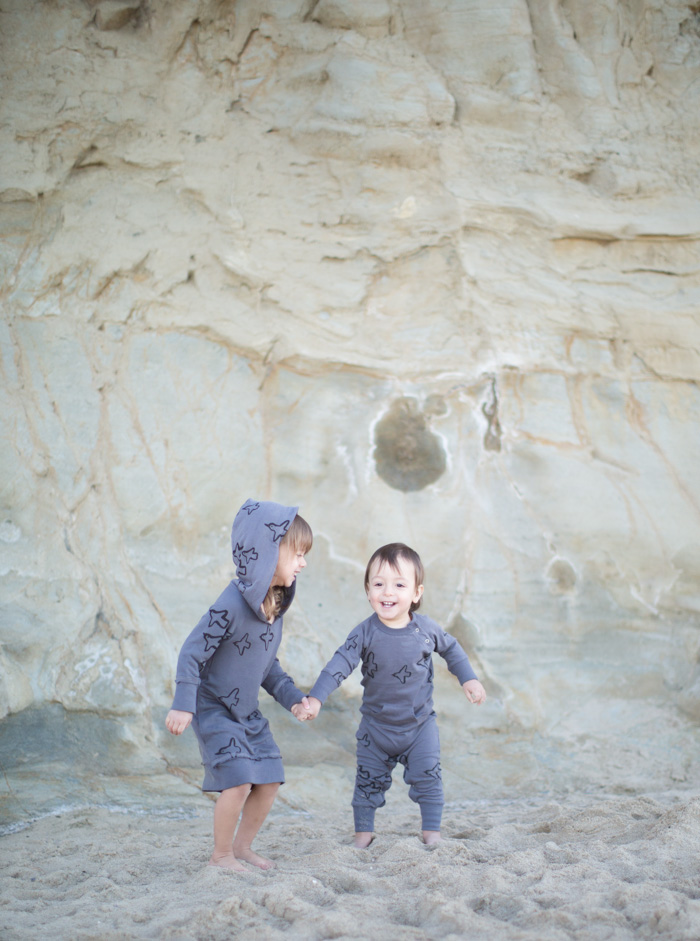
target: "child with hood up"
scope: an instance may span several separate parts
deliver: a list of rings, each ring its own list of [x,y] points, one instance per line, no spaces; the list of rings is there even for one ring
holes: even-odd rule
[[[294,599],[297,576],[306,565],[305,556],[313,544],[312,530],[294,508],[271,502],[249,500],[239,509],[233,524],[231,540],[237,579],[232,580],[185,640],[178,658],[175,698],[166,719],[166,729],[179,736],[191,724],[197,738],[205,772],[202,790],[220,792],[214,809],[214,847],[209,864],[245,872],[244,861],[265,870],[275,865],[252,850],[252,843],[268,813],[284,776],[282,759],[267,722],[257,707],[260,686],[301,721],[309,716],[308,700],[276,659],[282,635],[282,618]]]

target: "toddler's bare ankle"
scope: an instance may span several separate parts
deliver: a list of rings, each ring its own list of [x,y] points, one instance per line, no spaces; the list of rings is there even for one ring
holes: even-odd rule
[[[355,848],[365,849],[371,844],[374,838],[374,834],[371,832],[365,831],[355,832],[353,844]]]

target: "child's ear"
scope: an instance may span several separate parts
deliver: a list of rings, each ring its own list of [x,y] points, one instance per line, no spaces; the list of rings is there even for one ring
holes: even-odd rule
[[[417,585],[415,594],[413,600],[414,603],[418,602],[422,596],[424,590],[424,586],[422,584],[418,586]]]

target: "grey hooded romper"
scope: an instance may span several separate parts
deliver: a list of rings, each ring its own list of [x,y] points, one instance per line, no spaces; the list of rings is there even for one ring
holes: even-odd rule
[[[285,597],[281,614],[270,625],[260,609],[277,567],[280,543],[299,509],[274,503],[248,500],[237,513],[233,525],[231,539],[237,579],[231,582],[202,618],[183,644],[177,664],[175,695],[172,708],[193,713],[192,726],[198,741],[205,773],[202,789],[206,791],[219,791],[246,783],[257,784],[284,782],[282,758],[266,720],[259,711],[258,696],[260,686],[288,710],[304,696],[281,666],[276,656],[282,637],[282,616],[293,600],[296,585],[284,589]]]

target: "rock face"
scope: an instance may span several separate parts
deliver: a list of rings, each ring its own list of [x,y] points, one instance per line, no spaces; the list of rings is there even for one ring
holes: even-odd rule
[[[427,572],[424,608],[465,643],[491,695],[490,705],[466,718],[480,733],[479,752],[504,782],[530,780],[564,750],[580,771],[594,752],[601,780],[628,781],[653,762],[659,781],[685,781],[698,758],[692,732],[700,716],[700,394],[700,126],[700,15],[697,4],[675,0],[356,0],[68,0],[7,0],[0,15],[1,66],[2,453],[0,713],[47,703],[124,719],[147,731],[170,701],[177,651],[188,631],[232,575],[227,533],[237,507],[250,495],[300,504],[317,537],[287,628],[283,660],[300,684],[308,684],[366,607],[361,580],[368,555],[381,543],[405,539],[423,555]],[[438,666],[443,709],[462,724],[467,706]],[[466,761],[459,728],[444,733],[455,762]],[[498,772],[507,740],[515,758]]]

